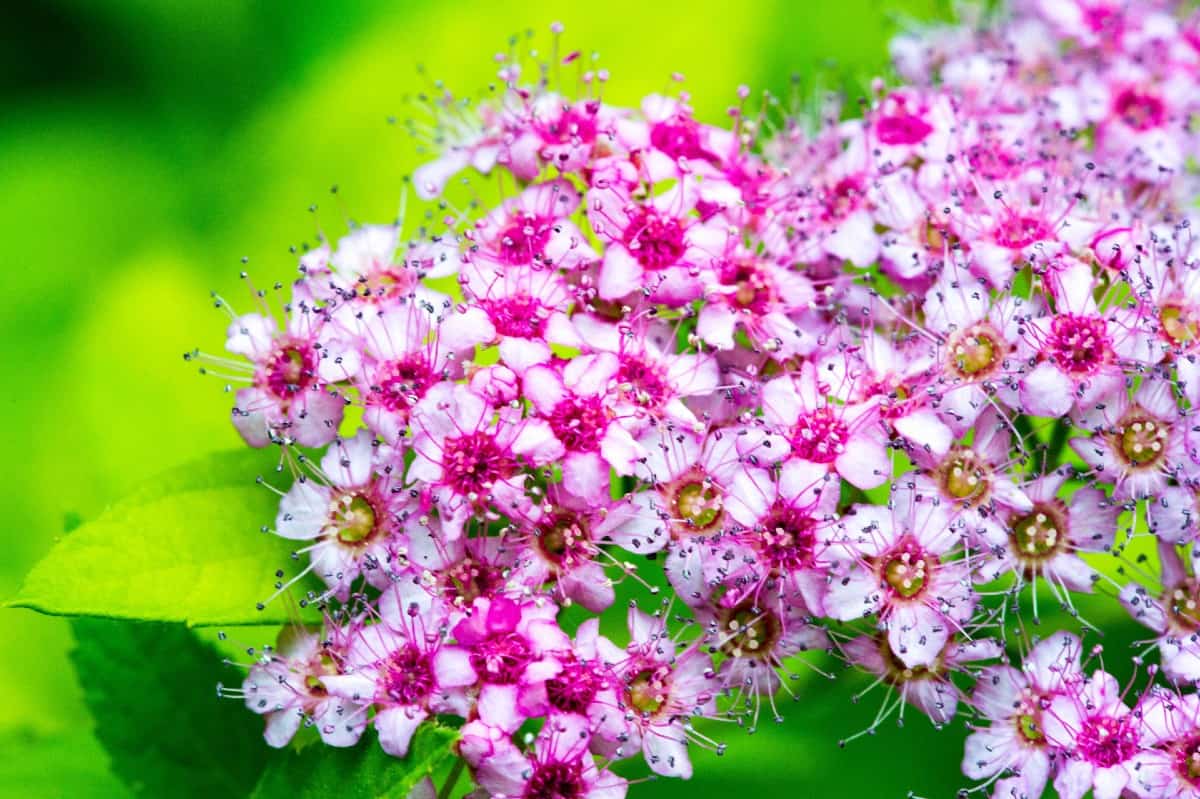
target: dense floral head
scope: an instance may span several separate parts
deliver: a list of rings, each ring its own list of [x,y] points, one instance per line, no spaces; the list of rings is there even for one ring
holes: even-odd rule
[[[330,745],[350,745],[371,725],[386,752],[402,757],[419,727],[455,717],[461,754],[481,792],[506,799],[621,799],[629,785],[608,764],[636,757],[655,775],[690,778],[697,747],[721,752],[716,717],[753,730],[783,690],[803,701],[802,663],[822,673],[835,659],[864,673],[887,697],[867,732],[911,706],[941,727],[968,718],[964,774],[998,797],[1140,797],[1200,796],[1200,737],[1194,688],[1200,677],[1200,250],[1194,241],[1200,29],[1179,3],[1022,0],[976,21],[899,36],[892,49],[903,83],[874,82],[857,119],[832,106],[812,120],[768,97],[757,113],[741,89],[725,127],[704,122],[681,91],[620,109],[601,91],[609,76],[570,53],[546,64],[517,48],[500,57],[496,91],[474,106],[446,94],[432,102],[434,159],[412,177],[418,196],[444,198],[437,219],[403,244],[403,225],[364,226],[307,250],[280,322],[263,313],[232,315],[226,348],[246,364],[195,354],[213,371],[239,379],[232,421],[250,446],[278,446],[284,485],[274,528],[319,582],[302,599],[330,614],[325,634],[295,630],[251,668],[242,692],[277,747],[310,722]],[[1113,595],[1153,641],[1130,653],[1084,649],[1115,617]],[[465,180],[490,184],[463,204],[454,199]],[[600,622],[627,607],[624,634]],[[579,67],[575,88],[547,76]],[[1124,686],[1125,662],[1151,666]]]

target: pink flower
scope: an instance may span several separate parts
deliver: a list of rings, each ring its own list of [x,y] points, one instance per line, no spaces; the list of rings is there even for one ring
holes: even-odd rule
[[[456,328],[459,322],[453,315],[448,322],[442,312],[425,303],[406,299],[377,312],[364,315],[357,323],[358,334],[351,337],[340,331],[324,347],[329,362],[322,371],[331,379],[350,381],[357,388],[365,425],[388,443],[400,444],[407,435],[411,411],[433,385],[463,376],[462,356],[483,339]]]
[[[588,750],[589,736],[584,719],[576,716],[560,716],[549,720],[534,740],[534,748],[530,754],[522,753],[513,743],[509,735],[488,726],[483,721],[472,721],[463,727],[461,748],[464,759],[471,764],[475,781],[491,796],[504,798],[547,799],[623,799],[627,789],[626,781],[606,770],[600,771]]]
[[[257,447],[265,446],[273,440],[294,441],[304,446],[323,446],[337,437],[344,411],[344,401],[318,374],[322,355],[315,345],[324,319],[322,312],[302,302],[290,310],[286,331],[278,331],[274,318],[249,313],[234,320],[227,333],[226,350],[251,360],[254,369],[251,386],[238,390],[232,415],[234,426],[249,445]]]
[[[643,291],[651,300],[678,307],[699,298],[703,292],[702,276],[707,275],[725,250],[728,234],[717,226],[696,219],[693,214],[698,198],[698,190],[692,178],[685,176],[673,187],[644,201],[637,202],[624,189],[613,186],[601,192],[587,210],[589,220],[597,236],[607,245],[600,268],[597,285],[599,296],[605,300],[619,300],[636,291]]]
[[[897,491],[888,508],[858,504],[842,520],[829,551],[840,563],[825,595],[825,611],[831,618],[848,621],[876,613],[887,634],[890,650],[907,667],[929,667],[940,654],[955,631],[969,620],[978,599],[971,587],[969,563],[954,557],[961,537],[952,526],[949,510],[934,498],[904,487]]]
[[[536,704],[524,697],[563,669],[555,653],[570,650],[570,641],[554,621],[558,608],[552,603],[541,601],[519,603],[504,597],[488,598],[482,597],[475,600],[466,617],[453,628],[452,637],[468,653],[470,666],[479,679],[477,710],[480,718],[488,725],[513,733],[525,718],[521,708]]]
[[[309,567],[328,585],[331,593],[344,601],[360,574],[377,587],[387,585],[395,560],[395,516],[402,506],[403,497],[398,494],[399,474],[393,474],[391,449],[378,445],[368,431],[360,431],[352,440],[335,442],[322,459],[318,479],[302,475],[282,498],[275,524],[275,532],[286,539],[315,542],[306,548],[311,562]]]
[[[726,504],[730,520],[726,533],[715,540],[704,556],[705,581],[726,588],[722,603],[736,603],[747,597],[762,605],[799,605],[818,615],[824,613],[824,595],[833,558],[828,553],[829,541],[836,531],[839,485],[822,467],[801,460],[787,461],[772,480],[763,471],[746,471],[736,477]]]
[[[1124,703],[1121,689],[1115,678],[1098,669],[1089,678],[1085,677],[1075,690],[1055,695],[1042,715],[1043,730],[1048,743],[1066,752],[1067,760],[1060,768],[1053,784],[1061,799],[1080,799],[1091,789],[1097,799],[1117,799],[1131,782],[1130,768],[1143,747],[1142,739],[1141,706],[1136,713]]]
[[[600,620],[593,616],[579,625],[572,650],[558,654],[563,670],[544,682],[533,686],[522,697],[523,711],[531,717],[544,716],[552,720],[565,714],[586,718],[591,737],[590,746],[594,752],[612,757],[628,737],[629,731],[625,712],[620,706],[621,681],[611,666],[624,658],[624,652],[598,633]]]
[[[1194,466],[1186,450],[1185,436],[1189,423],[1182,418],[1173,387],[1168,381],[1157,377],[1147,377],[1130,400],[1123,388],[1106,397],[1102,407],[1082,414],[1082,424],[1096,431],[1090,439],[1072,439],[1071,446],[1080,457],[1091,466],[1098,479],[1114,484],[1114,497],[1118,499],[1141,499],[1161,493],[1171,478],[1184,480]]]
[[[929,717],[933,724],[939,728],[951,721],[956,713],[961,694],[951,677],[954,673],[967,670],[971,664],[984,660],[993,660],[1002,654],[1002,646],[992,639],[965,641],[949,640],[927,665],[907,666],[892,649],[887,635],[880,634],[875,636],[859,636],[842,644],[842,651],[849,662],[875,675],[899,693],[901,698],[900,719],[903,720],[903,704],[911,704]],[[867,732],[875,730],[874,724]]]
[[[628,617],[630,641],[623,659],[613,665],[624,686],[621,701],[631,726],[628,747],[641,750],[651,770],[659,775],[691,778],[692,767],[687,749],[688,721],[691,717],[710,715],[715,712],[715,690],[711,658],[694,645],[677,654],[675,643],[668,637],[662,618],[649,616],[631,605]]]
[[[735,348],[735,331],[742,328],[754,344],[782,358],[810,351],[815,343],[814,337],[790,317],[811,305],[814,295],[812,283],[802,275],[761,260],[756,256],[739,248],[718,260],[715,270],[716,281],[706,289],[707,301],[701,310],[697,322],[697,334],[707,343],[719,349],[727,350]]]
[[[1148,697],[1139,703],[1143,730],[1142,743],[1146,748],[1136,755],[1128,770],[1132,777],[1126,789],[1142,799],[1154,799],[1158,797],[1173,797],[1177,799],[1200,799],[1200,696],[1193,694],[1183,696],[1155,685]]]
[[[323,741],[330,746],[347,747],[357,743],[367,723],[366,709],[363,704],[332,695],[324,690],[321,680],[340,673],[344,661],[347,636],[336,628],[331,629],[327,641],[314,631],[295,625],[281,630],[278,648],[264,652],[262,659],[251,668],[242,688],[247,708],[266,717],[265,740],[271,747],[286,747],[302,724],[314,724]]]
[[[601,548],[601,544],[612,540],[613,534],[634,512],[628,503],[597,498],[588,500],[552,489],[534,519],[517,525],[506,537],[516,563],[509,580],[534,591],[551,582],[554,595],[566,603],[574,602],[598,614],[614,602],[613,579],[607,575],[606,565],[620,565],[623,570],[627,568]]]
[[[835,472],[859,489],[870,489],[883,484],[891,474],[891,466],[886,449],[886,440],[879,418],[879,408],[872,402],[836,404],[829,400],[844,388],[826,384],[818,375],[813,363],[805,362],[797,377],[781,377],[768,382],[763,389],[763,413],[767,421],[774,424],[790,445],[792,458],[822,465],[830,472]]]
[[[970,703],[991,726],[977,727],[966,740],[963,767],[964,775],[975,780],[984,780],[1012,772],[1013,776],[1005,781],[1004,790],[998,784],[993,796],[997,799],[1009,799],[1008,789],[1017,788],[1013,796],[1041,797],[1054,765],[1056,753],[1047,742],[1043,729],[1043,712],[1058,694],[1075,690],[1082,677],[1080,666],[1081,643],[1077,637],[1069,633],[1056,633],[1034,646],[1019,670],[1007,665],[986,667],[979,673]]]
[[[615,325],[604,322],[594,316],[577,314],[572,320],[584,340],[588,351],[613,353],[618,358],[616,417],[635,437],[656,421],[668,420],[692,427],[699,422],[689,406],[688,400],[705,397],[717,389],[720,379],[717,361],[709,354],[675,353],[672,330],[656,324]]]
[[[1137,313],[1119,309],[1101,312],[1093,299],[1094,280],[1090,268],[1081,263],[1074,263],[1055,275],[1050,281],[1055,293],[1056,315],[1032,318],[1027,321],[1025,337],[1038,363],[1021,381],[1021,405],[1031,414],[1041,416],[1062,416],[1073,408],[1088,409],[1102,398],[1119,391],[1123,382],[1123,363],[1153,363],[1154,356],[1147,337],[1140,334]]]
[[[998,515],[1004,510],[1026,512],[1032,509],[1031,501],[1014,482],[1010,474],[1012,439],[1009,420],[990,406],[976,420],[974,437],[970,445],[955,445],[940,458],[915,448],[912,457],[924,471],[913,480],[918,490],[931,497],[937,497],[952,512],[952,527],[971,536],[985,546],[1001,546],[1008,539]]]
[[[422,592],[404,594],[392,589],[381,604],[381,623],[364,626],[351,638],[342,673],[321,677],[322,683],[331,694],[361,705],[371,705],[376,709],[373,719],[383,750],[396,757],[405,757],[415,730],[432,713],[445,712],[466,713],[466,701],[461,689],[474,684],[477,679],[466,650],[445,644],[441,629],[447,619],[444,609]]]
[[[1099,574],[1080,557],[1080,553],[1100,553],[1112,550],[1121,507],[1098,489],[1088,487],[1078,488],[1068,501],[1059,496],[1069,475],[1064,469],[1041,476],[1022,485],[1021,490],[1033,505],[1027,509],[1002,508],[1000,515],[1007,534],[1006,542],[991,549],[989,558],[978,568],[981,581],[990,581],[1011,570],[1022,580],[1035,581],[1039,576],[1057,590],[1090,593]]]
[[[776,603],[760,606],[751,597],[736,603],[723,604],[719,607],[698,609],[698,619],[706,628],[705,641],[712,651],[719,651],[724,657],[715,677],[726,691],[735,691],[744,694],[752,709],[751,725],[756,725],[761,701],[769,702],[776,720],[782,720],[773,698],[783,689],[796,696],[779,674],[779,670],[787,670],[786,660],[801,653],[818,649],[828,649],[830,645],[824,630],[814,624],[803,605]]]
[[[617,415],[622,411],[618,381],[620,362],[613,353],[601,352],[575,357],[558,369],[547,366],[534,366],[525,373],[523,385],[525,395],[534,405],[539,415],[546,420],[567,453],[562,464],[564,488],[578,497],[599,500],[608,497],[608,475],[611,468],[621,475],[632,475],[635,462],[646,455]]]
[[[413,412],[414,439],[411,447],[416,456],[408,470],[407,479],[427,484],[436,503],[448,538],[458,537],[472,514],[493,509],[526,513],[532,503],[525,493],[524,467],[540,467],[562,456],[565,452],[547,423],[538,419],[522,419],[520,410],[509,407],[494,411],[483,398],[461,385],[440,384],[430,389]]]

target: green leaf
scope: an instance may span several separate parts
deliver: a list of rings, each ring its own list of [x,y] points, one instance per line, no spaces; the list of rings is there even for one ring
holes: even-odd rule
[[[251,799],[387,799],[404,799],[420,781],[456,756],[452,746],[458,739],[457,730],[425,723],[415,733],[407,758],[399,759],[385,754],[373,737],[353,747],[341,749],[315,744],[298,751],[279,751],[251,795]]]
[[[278,462],[278,450],[243,450],[210,456],[159,476],[107,511],[62,538],[30,572],[18,594],[3,604],[53,614],[185,622],[190,625],[274,624],[296,619],[297,611],[289,597],[281,597],[260,611],[255,607],[273,594],[277,569],[293,574],[305,564],[290,557],[297,544],[261,530],[274,521],[278,497],[254,479],[258,476],[272,477]],[[308,619],[317,618],[314,609],[303,612]]]
[[[238,702],[218,698],[215,688],[222,671],[222,659],[215,650],[182,625],[121,622],[96,619],[72,620],[77,645],[72,657],[87,704],[96,723],[96,737],[108,751],[113,771],[137,797],[212,798],[247,796],[270,756],[261,735],[261,721]]]

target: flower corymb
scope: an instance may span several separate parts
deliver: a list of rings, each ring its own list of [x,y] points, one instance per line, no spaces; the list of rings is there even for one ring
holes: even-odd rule
[[[892,45],[900,85],[875,81],[857,119],[830,107],[816,120],[739,89],[726,128],[698,119],[683,91],[624,109],[603,99],[608,73],[578,65],[579,55],[501,55],[498,89],[473,106],[447,95],[429,102],[437,157],[412,178],[420,198],[454,197],[480,182],[500,193],[496,202],[444,200],[410,241],[402,225],[366,226],[308,248],[279,318],[230,312],[226,357],[188,355],[239,380],[231,419],[248,446],[277,448],[285,484],[270,533],[293,541],[310,581],[278,586],[321,615],[321,626],[294,625],[248,672],[241,694],[277,748],[310,724],[328,746],[376,745],[403,758],[423,724],[456,727],[458,757],[481,793],[503,799],[621,799],[643,773],[686,779],[701,771],[698,748],[737,756],[727,731],[783,717],[782,693],[802,699],[810,678],[842,665],[865,673],[863,691],[884,694],[869,728],[844,731],[843,744],[917,712],[939,727],[967,720],[963,778],[996,799],[1200,797],[1200,315],[1200,247],[1194,242],[1200,149],[1200,18],[1190,4],[1161,1],[1020,0],[971,22],[903,34]],[[1104,626],[1125,615],[1149,630],[1136,650],[1098,640]],[[546,76],[579,67],[574,85]]]

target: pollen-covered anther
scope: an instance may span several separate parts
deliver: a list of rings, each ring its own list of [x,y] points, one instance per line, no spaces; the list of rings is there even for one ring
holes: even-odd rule
[[[979,324],[951,337],[948,343],[951,370],[964,379],[980,379],[991,375],[999,366],[1004,347],[1001,337],[990,324]]]
[[[1169,425],[1144,415],[1134,415],[1121,426],[1119,438],[1120,451],[1124,458],[1133,466],[1144,467],[1153,465],[1164,456],[1169,432]]]

